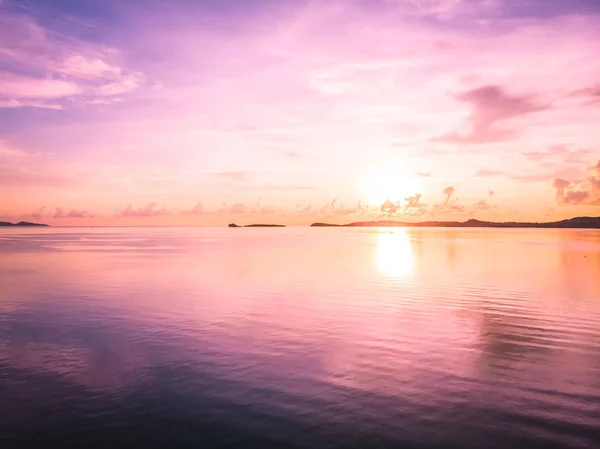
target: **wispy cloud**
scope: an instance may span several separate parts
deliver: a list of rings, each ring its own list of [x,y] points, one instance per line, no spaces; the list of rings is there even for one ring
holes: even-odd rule
[[[479,200],[481,201],[476,202],[473,207],[474,210],[487,210],[496,208],[497,206],[489,202],[484,200]]]
[[[34,212],[28,214],[24,214],[20,216],[20,219],[25,220],[42,220],[46,215],[46,206],[42,206]]]
[[[457,198],[453,198],[456,191],[455,186],[447,186],[442,192],[444,196],[444,200],[442,203],[434,204],[429,211],[430,214],[434,216],[437,215],[444,215],[461,213],[466,211],[467,209],[464,205],[459,203]]]
[[[547,181],[557,176],[558,171],[556,166],[553,165],[549,168],[539,169],[536,171],[522,171],[518,172],[487,169],[481,169],[476,171],[474,175],[476,177],[492,178],[496,177],[518,182],[523,183],[540,182]]]
[[[509,140],[517,136],[517,131],[513,129],[502,128],[499,126],[503,121],[523,116],[549,108],[549,105],[542,105],[531,95],[521,95],[510,93],[502,86],[494,85],[487,85],[458,94],[457,99],[470,105],[472,112],[468,122],[469,130],[462,134],[454,132],[432,139],[436,142],[481,144]]]
[[[583,148],[572,149],[565,145],[553,145],[545,151],[533,151],[525,152],[524,156],[529,160],[537,162],[541,162],[561,164],[580,164],[588,160],[593,152],[591,150]]]
[[[108,102],[117,95],[125,94],[138,88],[144,81],[144,75],[138,71],[127,70],[117,64],[118,53],[115,49],[82,41],[46,30],[33,16],[22,10],[11,9],[9,1],[7,6],[0,4],[0,64],[5,68],[0,74],[0,107],[12,108],[29,106],[38,108],[61,109],[76,102],[92,102],[102,98]]]
[[[131,204],[128,205],[123,209],[115,214],[115,217],[119,217],[123,218],[130,217],[144,218],[151,217],[164,216],[172,214],[172,211],[163,206],[164,207],[158,207],[157,203],[148,203],[145,207],[139,208],[133,208]]]
[[[252,185],[244,189],[247,190],[253,191],[257,190],[278,191],[313,191],[318,190],[316,187],[303,185]]]
[[[206,212],[202,202],[197,202],[195,206],[190,209],[183,210],[182,213],[184,215],[201,215],[205,213]]]
[[[95,215],[85,210],[81,210],[73,209],[66,211],[60,207],[56,207],[54,215],[53,213],[52,218],[56,218],[60,219],[65,218],[93,218]],[[40,217],[41,219],[41,214]]]
[[[21,165],[4,165],[0,164],[0,186],[35,187],[42,187],[65,188],[76,186],[79,181],[71,175],[62,172],[57,170],[34,167],[29,167]]]
[[[584,104],[591,105],[597,105],[600,101],[600,84],[575,90],[571,92],[571,96],[577,98],[584,98]]]
[[[493,177],[504,176],[507,174],[506,173],[500,170],[488,169],[480,169],[476,171],[474,175],[477,177]]]
[[[444,205],[448,205],[452,197],[456,190],[453,186],[447,186],[443,191],[445,198]]]
[[[215,177],[239,182],[249,180],[247,179],[256,173],[249,171],[225,171],[227,172],[222,172],[208,173],[207,175]]]

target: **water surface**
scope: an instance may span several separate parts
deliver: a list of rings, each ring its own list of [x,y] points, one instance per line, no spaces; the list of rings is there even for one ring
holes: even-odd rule
[[[591,230],[248,228],[72,228],[18,229],[0,229],[0,447],[51,444],[55,447],[355,448],[593,448],[600,442],[600,232]]]

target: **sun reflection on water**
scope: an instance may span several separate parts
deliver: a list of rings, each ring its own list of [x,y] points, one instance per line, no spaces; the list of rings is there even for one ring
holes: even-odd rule
[[[377,265],[382,274],[387,277],[402,277],[410,274],[413,268],[413,254],[412,245],[406,229],[396,229],[393,231],[383,231],[378,234],[378,240],[376,258]]]

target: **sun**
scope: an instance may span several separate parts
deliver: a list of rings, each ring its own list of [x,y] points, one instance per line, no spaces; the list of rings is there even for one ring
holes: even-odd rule
[[[387,200],[394,202],[403,202],[405,198],[420,193],[420,186],[413,174],[409,174],[402,170],[386,169],[376,169],[366,175],[364,179],[364,193],[366,201],[374,205],[381,205]]]

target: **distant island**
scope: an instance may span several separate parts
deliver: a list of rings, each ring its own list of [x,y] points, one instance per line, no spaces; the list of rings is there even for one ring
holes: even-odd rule
[[[544,222],[540,223],[534,222],[494,222],[471,219],[463,222],[453,221],[430,221],[411,223],[385,220],[383,221],[374,221],[356,222],[345,224],[313,223],[310,227],[440,227],[489,228],[583,228],[600,229],[600,217],[576,217],[574,218],[553,222]]]
[[[285,225],[273,224],[253,224],[241,226],[234,223],[232,223],[227,226],[233,228],[244,227],[285,227]]]
[[[22,221],[15,223],[0,221],[0,226],[4,226],[31,227],[47,227],[50,225],[44,224],[34,223],[30,222]]]

